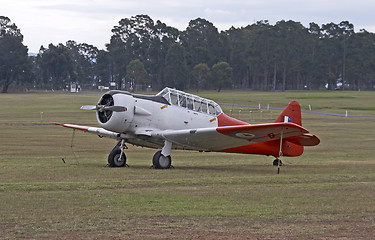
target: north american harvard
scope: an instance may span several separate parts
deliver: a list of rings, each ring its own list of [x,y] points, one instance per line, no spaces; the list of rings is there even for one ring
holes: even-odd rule
[[[217,103],[211,100],[178,90],[166,87],[156,95],[146,95],[134,94],[124,91],[113,90],[102,95],[97,105],[82,106],[81,110],[95,110],[98,123],[101,128],[71,124],[55,124],[65,127],[85,131],[96,134],[102,137],[114,138],[117,142],[108,156],[108,164],[112,167],[124,167],[127,160],[125,153],[126,143],[138,146],[161,149],[155,153],[152,159],[153,167],[159,169],[167,169],[171,167],[172,160],[171,155],[172,149],[237,153],[266,155],[275,157],[274,165],[281,166],[280,156],[292,157],[302,155],[305,146],[314,146],[319,144],[319,138],[311,134],[302,125],[300,105],[295,100],[290,103],[273,123],[257,124],[250,124],[231,117],[225,114]]]

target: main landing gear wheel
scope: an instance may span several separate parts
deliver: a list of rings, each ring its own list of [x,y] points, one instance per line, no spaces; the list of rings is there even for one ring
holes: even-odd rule
[[[117,148],[112,150],[108,157],[108,163],[110,167],[122,167],[126,166],[126,155],[119,149]],[[120,155],[122,154],[122,156]],[[121,156],[121,159],[120,157]]]
[[[161,154],[161,151],[159,151],[155,153],[153,157],[153,167],[156,169],[169,169],[171,166],[171,156],[165,156]]]

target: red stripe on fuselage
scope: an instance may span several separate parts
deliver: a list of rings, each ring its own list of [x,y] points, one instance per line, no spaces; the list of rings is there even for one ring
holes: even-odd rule
[[[223,113],[217,117],[218,121],[218,127],[228,126],[245,125],[250,125],[250,124],[239,120],[231,117]]]

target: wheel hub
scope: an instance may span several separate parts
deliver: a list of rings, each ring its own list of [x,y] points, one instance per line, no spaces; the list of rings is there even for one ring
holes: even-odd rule
[[[159,159],[159,163],[162,168],[164,168],[168,167],[169,163],[169,158],[162,155],[161,155]]]

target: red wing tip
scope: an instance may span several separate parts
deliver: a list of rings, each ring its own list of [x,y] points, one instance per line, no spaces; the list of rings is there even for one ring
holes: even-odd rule
[[[81,130],[88,131],[89,127],[88,126],[84,126],[71,124],[66,124],[56,123],[56,122],[53,124],[69,128]]]

